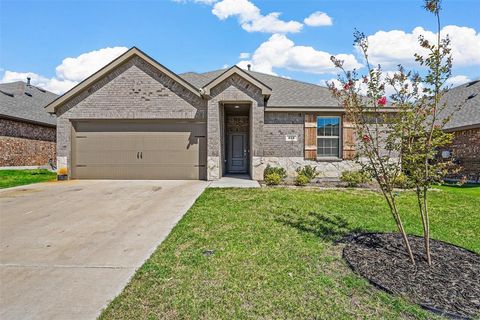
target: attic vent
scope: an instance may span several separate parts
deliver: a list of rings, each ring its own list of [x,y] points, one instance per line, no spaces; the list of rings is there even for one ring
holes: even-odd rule
[[[469,99],[475,98],[473,97],[477,96],[477,93],[475,93],[471,94],[471,95],[467,97],[467,101]]]
[[[44,93],[46,92],[46,90],[42,88],[36,87],[35,88]]]
[[[25,96],[26,95],[30,97],[32,97],[32,94],[28,92],[25,92]]]
[[[14,94],[12,93],[6,92],[2,90],[0,90],[0,92],[8,96],[13,97],[14,97]]]

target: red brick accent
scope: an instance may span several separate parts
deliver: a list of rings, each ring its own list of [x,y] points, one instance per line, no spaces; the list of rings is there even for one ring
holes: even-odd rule
[[[6,136],[24,138],[29,139],[56,142],[56,127],[45,126],[8,119],[0,118],[0,136]]]
[[[53,159],[55,164],[56,158],[56,142],[27,139],[12,137],[0,136],[0,166],[33,166],[46,165],[49,163],[49,159]]]
[[[459,179],[465,176],[469,181],[480,181],[480,128],[474,128],[476,129],[463,130],[454,132],[454,139],[450,147],[446,149],[451,151],[456,163],[461,167],[461,171],[453,175],[449,175],[448,178]]]

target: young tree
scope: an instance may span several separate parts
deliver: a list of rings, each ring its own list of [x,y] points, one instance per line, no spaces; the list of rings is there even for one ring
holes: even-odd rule
[[[403,141],[402,151],[403,155],[403,167],[415,188],[424,236],[425,254],[428,265],[432,264],[430,249],[430,231],[428,197],[428,191],[433,183],[439,182],[452,167],[452,161],[440,161],[437,155],[439,149],[451,143],[454,136],[450,133],[446,133],[443,129],[450,119],[454,111],[447,111],[446,104],[442,102],[442,98],[448,88],[445,84],[451,74],[452,61],[449,37],[441,38],[440,14],[441,6],[440,0],[427,0],[424,8],[435,15],[437,23],[437,37],[433,43],[421,36],[419,38],[419,43],[428,53],[427,55],[415,54],[415,59],[422,66],[428,69],[424,77],[415,76],[412,81],[416,87],[421,86],[422,90],[416,90],[412,96],[413,103],[404,104],[402,97],[403,93],[400,88],[401,83],[395,78],[390,80],[397,93],[393,97],[394,101],[401,104],[409,118],[413,118],[406,129],[406,137]]]
[[[452,62],[448,37],[442,38],[440,32],[440,0],[426,0],[425,9],[434,14],[437,20],[437,42],[432,43],[423,37],[419,37],[420,46],[427,52],[426,56],[415,54],[415,60],[428,69],[423,76],[411,71],[407,71],[402,66],[398,66],[398,70],[392,73],[383,72],[381,66],[373,67],[369,61],[368,48],[368,37],[356,30],[354,43],[363,54],[368,74],[361,76],[356,70],[350,71],[343,69],[343,62],[332,56],[332,62],[342,71],[338,78],[340,86],[331,83],[329,87],[334,95],[343,105],[348,118],[353,122],[359,142],[358,147],[359,163],[378,183],[401,235],[408,255],[414,265],[415,261],[397,204],[397,194],[393,190],[401,174],[406,173],[410,184],[415,188],[419,210],[423,228],[426,260],[431,266],[428,191],[432,184],[442,179],[451,165],[450,161],[439,161],[437,157],[438,149],[450,143],[453,136],[441,130],[451,118],[451,114],[446,114],[445,104],[440,103],[446,89],[445,84],[451,73]],[[387,103],[386,88],[392,88],[391,103]]]

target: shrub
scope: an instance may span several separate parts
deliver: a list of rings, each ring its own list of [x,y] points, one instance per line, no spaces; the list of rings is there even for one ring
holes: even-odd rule
[[[397,188],[404,189],[408,189],[413,187],[413,186],[410,180],[409,182],[408,176],[403,173],[400,173],[394,180],[393,182],[395,187]]]
[[[285,169],[282,167],[273,167],[269,165],[268,164],[264,171],[264,179],[266,182],[266,177],[271,174],[274,173],[278,174],[281,180],[283,180],[287,177],[287,173]]]
[[[347,186],[351,187],[355,187],[359,185],[359,184],[366,183],[372,180],[370,178],[365,172],[361,171],[343,171],[340,178],[341,181],[347,183]]]
[[[319,173],[316,169],[316,167],[313,167],[309,165],[305,165],[307,166],[297,168],[296,171],[300,177],[300,175],[306,176],[309,180],[309,182],[313,179],[317,177],[319,174]]]
[[[278,185],[281,183],[282,179],[282,177],[276,172],[272,172],[267,174],[266,174],[264,178],[266,184],[270,186],[274,185]]]
[[[304,186],[308,184],[311,180],[310,178],[303,174],[298,174],[300,175],[297,175],[294,182],[296,186]]]

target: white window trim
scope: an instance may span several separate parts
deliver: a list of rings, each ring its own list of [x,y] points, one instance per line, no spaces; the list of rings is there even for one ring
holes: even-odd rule
[[[316,139],[317,155],[317,160],[320,161],[337,161],[342,160],[343,138],[343,127],[342,116],[329,116],[317,115],[316,119],[317,123]],[[337,136],[318,136],[318,118],[334,118],[339,120],[339,135]],[[320,156],[318,152],[318,139],[321,138],[327,138],[338,139],[339,143],[338,144],[338,156]]]

